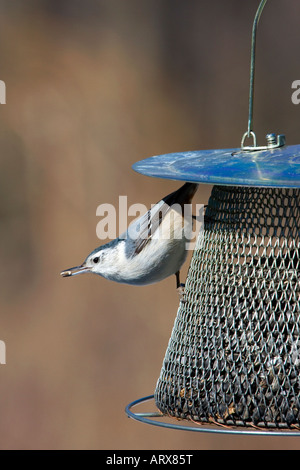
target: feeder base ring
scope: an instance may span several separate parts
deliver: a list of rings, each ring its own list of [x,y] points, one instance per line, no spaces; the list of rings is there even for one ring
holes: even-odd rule
[[[150,401],[154,400],[154,395],[149,395],[136,400],[130,403],[126,406],[125,411],[128,417],[143,423],[160,427],[183,431],[210,433],[236,435],[246,435],[276,437],[300,437],[300,430],[296,431],[288,429],[282,430],[252,428],[248,427],[239,428],[221,425],[217,423],[213,424],[192,421],[184,419],[178,419],[164,415],[156,408],[157,411],[149,412],[142,412],[136,413],[132,411],[132,408]]]

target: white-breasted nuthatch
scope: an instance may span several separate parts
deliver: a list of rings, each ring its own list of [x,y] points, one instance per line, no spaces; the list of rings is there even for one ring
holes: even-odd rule
[[[81,266],[74,267],[60,272],[63,277],[71,276],[84,273],[92,273],[100,275],[107,279],[122,283],[141,286],[156,283],[172,275],[176,274],[176,286],[178,290],[181,286],[179,274],[180,269],[187,257],[188,244],[193,225],[193,218],[191,210],[191,202],[199,184],[194,183],[185,183],[181,188],[165,197],[155,205],[146,213],[130,224],[126,232],[114,240],[93,250],[87,257]]]

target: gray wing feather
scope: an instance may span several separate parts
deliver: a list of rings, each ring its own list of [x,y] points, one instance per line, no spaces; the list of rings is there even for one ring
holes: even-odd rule
[[[132,243],[130,243],[130,254],[129,249],[125,251],[132,257],[140,253],[143,249],[154,237],[158,235],[157,231],[163,219],[166,215],[171,207],[162,200],[154,206],[142,216],[131,224],[128,229],[127,234]]]

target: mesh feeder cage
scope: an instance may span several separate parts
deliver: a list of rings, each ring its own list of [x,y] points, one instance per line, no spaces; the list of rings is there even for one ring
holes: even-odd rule
[[[240,433],[256,428],[262,432],[300,435],[300,301],[299,265],[300,245],[299,235],[300,223],[300,145],[286,146],[284,136],[269,134],[265,146],[258,147],[252,127],[253,62],[251,68],[248,132],[243,136],[241,148],[184,152],[157,156],[136,163],[133,168],[144,175],[175,180],[214,184],[204,216],[204,229],[200,231],[191,261],[185,286],[185,301],[180,304],[153,397],[159,413],[133,414],[130,407],[152,397],[135,401],[126,408],[130,417],[158,425],[150,416],[180,418],[164,426],[181,428],[181,421],[207,425],[184,428],[194,430],[207,430],[211,423],[218,424],[219,433],[238,429]],[[251,58],[254,62],[254,32],[265,1],[260,4],[253,30]],[[253,136],[253,146],[244,146],[244,138]]]

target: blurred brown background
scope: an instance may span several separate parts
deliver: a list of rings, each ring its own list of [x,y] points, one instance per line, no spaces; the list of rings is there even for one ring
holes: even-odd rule
[[[118,195],[127,195],[129,204],[137,202],[149,205],[180,186],[177,182],[153,179],[135,173],[131,168],[132,163],[152,155],[195,149],[238,147],[247,128],[248,104],[250,34],[258,0],[125,0],[32,0],[0,3],[0,79],[6,82],[8,103],[0,108],[0,151],[1,296],[0,339],[6,342],[8,364],[0,366],[0,448],[6,449],[280,449],[300,448],[300,439],[213,435],[174,431],[141,424],[127,418],[123,409],[130,401],[153,393],[179,303],[173,278],[156,285],[138,288],[114,284],[94,275],[63,279],[58,275],[61,270],[80,263],[91,250],[101,243],[96,236],[96,207],[103,202],[118,205]],[[300,77],[299,55],[300,45],[299,25],[300,5],[299,0],[271,0],[264,9],[258,34],[254,126],[260,143],[267,132],[286,133],[288,145],[300,143],[299,128],[300,107],[291,103],[291,83]],[[203,185],[196,197],[198,203],[206,203],[212,187]]]

